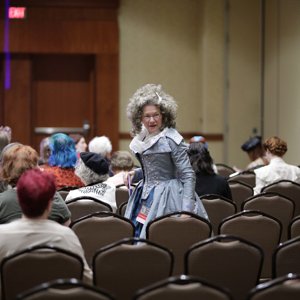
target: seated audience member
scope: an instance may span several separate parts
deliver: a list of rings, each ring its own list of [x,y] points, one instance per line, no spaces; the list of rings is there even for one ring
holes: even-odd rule
[[[199,197],[206,194],[215,194],[223,196],[229,199],[232,199],[231,191],[227,181],[225,178],[215,173],[213,167],[213,161],[211,157],[209,152],[203,143],[194,142],[189,145],[188,153],[191,164],[196,176],[196,183],[195,190]]]
[[[251,169],[252,169],[263,166],[267,164],[267,162],[264,156],[265,155],[260,136],[256,136],[248,139],[241,147],[243,151],[247,152],[249,158],[251,162],[247,165],[246,170]]]
[[[78,155],[79,157],[79,153],[84,152],[86,152],[87,148],[87,145],[84,136],[80,134],[70,134],[69,136],[72,138],[75,144],[75,148]]]
[[[107,159],[110,159],[111,157],[112,146],[111,142],[108,137],[104,136],[99,136],[101,137],[95,137],[89,142],[88,147],[89,152],[93,152],[99,154],[103,157]]]
[[[109,176],[109,165],[106,159],[100,155],[95,153],[89,152],[81,152],[77,163],[75,167],[75,173],[82,181],[86,185],[84,187],[70,191],[66,198],[66,201],[79,197],[88,196],[96,198],[102,201],[108,203],[112,207],[113,211],[116,211],[115,186],[112,184],[105,182]]]
[[[130,152],[126,151],[116,151],[112,154],[110,164],[111,170],[114,175],[109,178],[108,178],[107,182],[110,183],[114,184],[116,186],[124,184],[124,176],[126,176],[127,172],[133,170],[134,166],[134,161]]]
[[[189,140],[190,144],[193,143],[202,143],[207,150],[208,150],[208,144],[205,138],[206,137],[200,136],[194,136]],[[218,174],[218,170],[216,165],[213,162],[213,169],[216,174]]]
[[[74,170],[75,165],[77,160],[77,156],[74,142],[69,136],[63,133],[58,133],[51,136],[49,142],[50,151],[50,156],[48,160],[48,165],[44,165],[43,168],[46,171],[51,173],[55,176],[55,180],[56,186],[58,190],[63,188],[70,187],[82,187],[83,184],[79,178],[75,175]]]
[[[7,133],[4,131],[0,131],[0,154],[1,154],[4,147],[9,144],[9,139]]]
[[[42,166],[43,165],[48,164],[48,160],[50,156],[51,150],[50,152],[49,139],[50,141],[49,137],[46,137],[42,139],[40,143],[40,155],[39,159],[38,164]]]
[[[28,146],[17,143],[13,143],[8,145],[2,154],[1,166],[1,176],[2,180],[9,185],[7,190],[1,193],[0,194],[0,224],[8,223],[16,219],[21,218],[22,214],[21,209],[17,200],[17,192],[16,185],[21,175],[26,171],[37,167],[38,159],[38,154],[34,149]],[[52,220],[65,225],[69,225],[71,214],[61,196],[57,193],[55,193],[51,211],[49,217]]]
[[[256,185],[254,188],[254,194],[259,194],[264,186],[265,186],[280,180],[290,180],[295,182],[300,183],[300,168],[296,166],[288,164],[282,158],[287,151],[287,143],[278,137],[274,136],[269,138],[265,140],[263,146],[266,152],[266,158],[269,164],[263,167],[254,170],[256,177]]]
[[[10,127],[8,126],[0,126],[0,132],[1,132],[5,133],[8,139],[8,143],[11,143],[12,133],[12,131]]]
[[[42,245],[50,245],[70,251],[80,256],[84,262],[84,280],[91,284],[92,277],[92,273],[87,264],[82,247],[78,238],[70,228],[59,224],[48,219],[51,209],[53,198],[56,191],[53,175],[42,171],[38,168],[25,171],[18,181],[17,186],[18,204],[21,208],[23,217],[8,224],[0,225],[0,261],[6,256],[33,246]]]
[[[9,140],[7,134],[2,130],[0,130],[0,158],[2,155],[2,150],[9,144]],[[4,181],[0,178],[0,193],[7,189],[7,186]],[[0,163],[0,167],[1,169],[1,165]]]

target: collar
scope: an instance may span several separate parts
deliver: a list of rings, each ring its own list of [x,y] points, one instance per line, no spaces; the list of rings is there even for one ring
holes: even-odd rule
[[[269,163],[270,164],[285,163],[285,162],[281,157],[275,156],[273,157],[272,157]]]
[[[141,153],[150,148],[163,136],[165,136],[165,134],[168,129],[167,127],[163,130],[155,134],[149,134],[149,133],[146,128],[143,128],[141,132],[133,138],[133,139],[129,146],[131,150],[135,153]]]

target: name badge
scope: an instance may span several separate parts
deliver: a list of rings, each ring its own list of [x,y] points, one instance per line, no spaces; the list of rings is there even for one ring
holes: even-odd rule
[[[139,223],[144,224],[146,222],[147,216],[150,210],[150,208],[146,207],[148,206],[143,205],[136,219]]]

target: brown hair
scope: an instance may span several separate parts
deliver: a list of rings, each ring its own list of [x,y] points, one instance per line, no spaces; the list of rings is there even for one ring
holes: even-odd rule
[[[263,145],[265,150],[267,150],[273,154],[274,155],[281,157],[286,153],[288,149],[287,147],[287,143],[278,137],[276,135],[265,140],[264,144]]]
[[[2,163],[1,174],[2,180],[11,185],[14,186],[16,185],[18,180],[23,173],[27,170],[37,167],[38,159],[38,154],[32,147],[19,144],[17,144],[12,146],[2,153],[3,154],[2,159]]]

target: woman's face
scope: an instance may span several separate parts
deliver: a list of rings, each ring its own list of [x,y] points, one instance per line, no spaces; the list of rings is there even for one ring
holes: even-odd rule
[[[84,138],[82,137],[78,142],[75,147],[76,147],[77,152],[85,152],[87,148],[87,145]]]
[[[145,105],[143,109],[142,122],[143,124],[150,134],[156,133],[156,132],[160,131],[160,129],[162,125],[162,116],[160,110],[157,106],[153,105]]]

